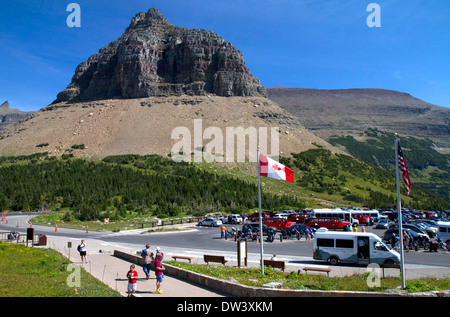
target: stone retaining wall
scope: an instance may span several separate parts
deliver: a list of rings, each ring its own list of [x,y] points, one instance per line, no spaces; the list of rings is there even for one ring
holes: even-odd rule
[[[345,297],[408,297],[412,296],[429,297],[450,297],[450,291],[418,293],[414,294],[402,293],[361,292],[353,291],[331,291],[309,290],[299,290],[277,289],[252,287],[214,278],[187,270],[164,263],[165,274],[197,284],[219,292],[238,297]],[[113,255],[136,264],[141,265],[141,260],[140,256],[117,250],[115,250]]]

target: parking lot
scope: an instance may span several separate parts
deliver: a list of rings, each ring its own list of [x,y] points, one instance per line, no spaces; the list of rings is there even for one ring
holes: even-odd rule
[[[284,258],[292,261],[294,257],[299,257],[303,263],[316,264],[327,264],[312,260],[313,239],[307,241],[303,236],[299,241],[294,235],[293,237],[280,239],[281,234],[278,231],[273,242],[267,242],[267,236],[264,236],[264,256],[269,257],[273,254],[277,254],[278,258]],[[448,273],[450,274],[450,252],[441,248],[436,252],[430,252],[420,248],[416,251],[412,250],[405,252],[405,263],[411,266],[418,265],[445,267],[449,269]],[[220,227],[200,227],[196,226],[197,235],[201,236],[205,247],[215,246],[213,247],[219,250],[228,251],[236,247],[235,239],[229,236],[226,240],[220,238]],[[248,239],[248,252],[258,254],[260,245],[257,241]],[[367,232],[373,233],[382,238],[386,229],[376,229],[374,224],[373,226],[364,226]],[[229,232],[234,228],[242,230],[242,224],[223,224]],[[361,232],[363,226],[358,226],[358,231]],[[387,243],[388,247],[391,244]]]
[[[139,250],[148,243],[153,247],[159,246],[169,258],[171,254],[183,255],[194,257],[197,263],[203,264],[203,254],[224,255],[228,261],[227,265],[237,265],[237,243],[232,239],[221,239],[220,227],[202,227],[192,223],[183,225],[182,230],[150,233],[146,230],[134,230],[108,233],[91,231],[85,231],[73,229],[56,230],[52,227],[46,226],[36,226],[36,232],[48,235],[64,236],[68,239],[84,239],[89,240],[94,239],[109,245],[114,245],[131,250]],[[326,262],[312,260],[313,241],[298,240],[294,238],[280,240],[278,233],[273,242],[264,242],[263,259],[270,259],[275,253],[278,259],[286,262],[289,270],[297,270],[306,265],[329,266]],[[419,250],[418,252],[412,251],[405,253],[405,266],[408,277],[441,276],[450,274],[450,252],[442,250],[431,253],[427,251]],[[260,262],[260,244],[250,239],[248,243],[248,259],[251,266],[258,266]],[[339,274],[364,273],[367,268],[341,264],[332,272]],[[380,236],[384,234],[385,229],[376,229],[370,225],[366,230]],[[230,231],[233,227],[241,229],[243,225],[225,224],[226,229]],[[11,223],[28,218],[25,216],[18,216],[13,219],[11,215]],[[4,225],[0,224],[0,228],[4,227],[4,230],[10,230],[11,225]],[[398,269],[394,272],[398,275]],[[361,230],[361,225],[357,228]]]

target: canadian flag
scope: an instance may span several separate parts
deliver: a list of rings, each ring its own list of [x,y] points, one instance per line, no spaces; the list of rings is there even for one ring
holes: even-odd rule
[[[271,159],[260,153],[260,176],[284,180],[294,183],[293,176],[294,171],[287,167],[286,167],[278,162]]]

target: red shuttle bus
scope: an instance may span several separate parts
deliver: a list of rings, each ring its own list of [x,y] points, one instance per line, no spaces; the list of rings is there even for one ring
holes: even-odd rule
[[[339,218],[317,218],[313,217],[315,218],[310,218],[306,220],[304,224],[310,227],[314,227],[316,228],[320,227],[324,227],[328,229],[340,229],[344,230],[345,227],[350,225],[350,221],[345,221]]]
[[[304,223],[310,216],[307,214],[290,214],[287,219],[290,221],[298,223]]]
[[[266,226],[273,227],[279,229],[284,229],[292,225],[294,225],[297,223],[286,220],[288,219],[280,218],[263,218],[262,220],[263,224],[268,225]]]

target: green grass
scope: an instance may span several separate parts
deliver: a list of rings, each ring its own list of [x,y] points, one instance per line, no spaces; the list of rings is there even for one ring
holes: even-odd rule
[[[358,291],[383,292],[389,289],[397,289],[401,284],[400,277],[392,277],[381,279],[380,287],[369,287],[367,281],[370,278],[368,273],[342,277],[328,277],[322,274],[298,274],[293,271],[289,272],[283,272],[266,266],[263,277],[259,268],[236,268],[227,266],[190,264],[173,261],[169,261],[168,264],[198,273],[216,278],[225,280],[231,277],[240,284],[255,287],[260,287],[265,284],[272,282],[281,282],[283,289],[302,290],[347,291]],[[406,292],[416,292],[446,290],[450,290],[450,277],[434,278],[408,280],[406,283]]]
[[[74,270],[68,270],[69,260],[57,252],[51,249],[33,248],[20,245],[5,243],[0,243],[0,297],[119,297],[120,294],[93,277],[82,268],[80,270],[80,283],[79,287],[69,287],[67,281],[69,276],[75,272]]]

